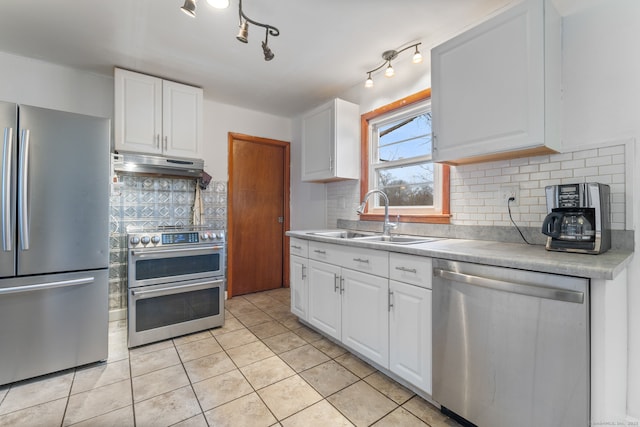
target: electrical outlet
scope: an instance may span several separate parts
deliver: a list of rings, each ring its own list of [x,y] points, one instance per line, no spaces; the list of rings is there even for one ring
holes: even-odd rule
[[[505,204],[509,203],[509,198],[513,198],[509,205],[516,206],[519,204],[519,185],[505,185],[501,187],[500,194],[500,200]]]

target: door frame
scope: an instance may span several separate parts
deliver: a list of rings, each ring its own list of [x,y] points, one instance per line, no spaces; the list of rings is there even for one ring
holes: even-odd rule
[[[285,234],[290,228],[290,142],[259,137],[239,133],[229,132],[228,135],[228,204],[227,213],[228,213],[227,224],[227,298],[233,298],[233,273],[230,267],[233,259],[233,219],[234,215],[233,210],[233,184],[232,180],[234,168],[233,147],[233,140],[238,139],[251,143],[271,145],[283,148],[284,153],[283,166],[283,214],[284,218],[283,229],[283,241],[282,256],[283,262],[282,269],[283,287],[290,287],[289,274],[289,237]]]

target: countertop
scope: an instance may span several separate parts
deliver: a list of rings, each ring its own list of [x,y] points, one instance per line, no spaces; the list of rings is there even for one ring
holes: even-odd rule
[[[315,235],[310,233],[341,230],[303,230],[286,232],[288,236],[302,239],[349,246],[383,250],[395,252],[451,260],[491,265],[510,268],[597,279],[612,280],[628,265],[633,257],[633,251],[612,250],[596,255],[547,251],[544,246],[479,240],[453,239],[441,239],[423,243],[404,245],[376,242],[370,242],[354,239],[345,239]]]

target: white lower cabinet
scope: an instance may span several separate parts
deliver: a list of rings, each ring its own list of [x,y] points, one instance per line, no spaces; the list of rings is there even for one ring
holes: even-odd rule
[[[308,320],[307,312],[308,290],[308,280],[307,276],[308,272],[308,259],[299,256],[291,255],[290,260],[290,284],[291,310],[293,314],[304,320]]]
[[[308,294],[309,308],[308,319],[309,323],[328,335],[333,338],[341,341],[341,315],[342,311],[341,302],[342,299],[339,291],[340,281],[341,267],[313,260],[309,260],[308,285]]]
[[[389,344],[388,299],[389,279],[351,270],[342,269],[342,341],[345,345],[371,360],[386,368],[389,363]]]
[[[389,284],[390,288],[389,335],[390,360],[389,367],[390,371],[396,374],[410,383],[430,394],[432,393],[431,363],[432,346],[431,341],[431,290],[417,286],[391,280]]]
[[[308,241],[308,249],[298,241],[295,248],[292,241],[291,264],[292,312],[327,336],[336,340],[381,368],[389,371],[426,393],[431,394],[431,258],[313,241]],[[308,259],[302,256],[308,252]]]

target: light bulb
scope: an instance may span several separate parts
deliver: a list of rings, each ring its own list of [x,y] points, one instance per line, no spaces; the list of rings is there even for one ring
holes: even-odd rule
[[[413,63],[416,64],[421,63],[423,59],[421,54],[416,47],[416,51],[413,57]]]
[[[369,88],[373,87],[374,84],[372,79],[370,75],[369,76],[365,82],[364,88]]]
[[[395,74],[394,70],[390,63],[389,64],[386,70],[385,71],[385,76],[391,78],[389,77],[393,77]]]
[[[221,9],[228,8],[229,6],[229,0],[207,0],[207,3],[211,6],[215,8]]]

